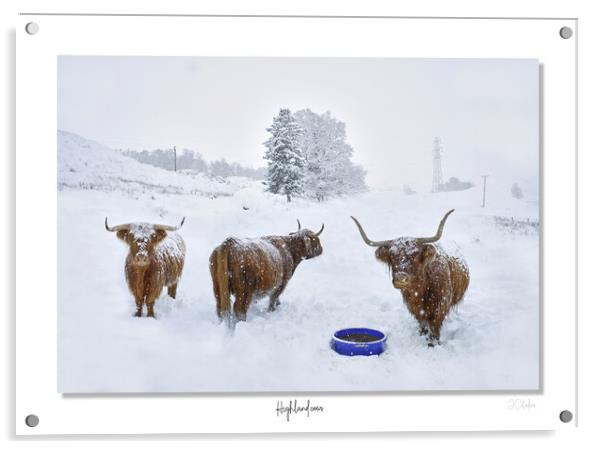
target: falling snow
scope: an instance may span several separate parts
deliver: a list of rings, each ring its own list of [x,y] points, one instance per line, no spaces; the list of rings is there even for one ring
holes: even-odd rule
[[[481,209],[479,192],[472,189],[460,192],[406,195],[396,191],[375,191],[320,203],[300,199],[287,204],[283,196],[266,193],[260,182],[235,178],[219,182],[145,166],[81,137],[65,133],[59,135],[58,254],[58,384],[60,392],[332,391],[393,390],[518,390],[539,388],[539,278],[537,234],[513,234],[495,224],[494,216],[512,216],[538,221],[538,202],[511,198],[508,188],[488,184],[489,208]],[[268,300],[259,300],[233,333],[217,320],[209,268],[209,253],[228,236],[243,238],[295,232],[297,217],[306,228],[315,229],[326,223],[321,239],[324,254],[299,265],[275,312],[267,312]],[[471,283],[463,302],[451,312],[443,324],[440,347],[428,348],[414,317],[408,312],[399,291],[394,289],[387,269],[374,258],[374,249],[363,244],[349,215],[357,216],[373,240],[433,234],[443,213],[453,207],[456,211],[447,222],[440,244],[448,254],[465,258],[471,274]],[[185,215],[186,221],[179,233],[186,242],[187,257],[176,301],[163,294],[154,308],[158,319],[133,318],[135,306],[122,272],[127,248],[103,227],[105,215],[112,224],[136,221],[177,225]],[[367,326],[383,330],[388,336],[388,350],[380,357],[341,357],[327,345],[334,330],[351,326]]]

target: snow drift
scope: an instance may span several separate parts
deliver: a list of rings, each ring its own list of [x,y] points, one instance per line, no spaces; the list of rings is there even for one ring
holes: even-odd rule
[[[143,165],[106,147],[72,134],[58,131],[58,390],[65,393],[108,392],[159,392],[493,390],[533,390],[539,388],[539,246],[537,201],[512,199],[508,185],[497,186],[493,176],[488,181],[488,208],[481,208],[481,192],[476,189],[449,193],[405,195],[400,190],[376,191],[319,203],[299,199],[287,204],[285,198],[267,193],[260,182],[240,179],[212,180],[204,176],[188,176]],[[252,306],[246,322],[239,323],[233,334],[217,320],[208,263],[210,252],[228,236],[249,237],[294,232],[298,217],[305,228],[318,229],[323,221],[322,256],[302,262],[283,295],[277,312],[267,313],[267,297]],[[400,293],[393,288],[386,267],[375,260],[372,249],[364,245],[349,215],[357,217],[373,239],[432,234],[445,211],[457,209],[448,221],[440,245],[464,255],[471,272],[471,283],[463,302],[444,321],[440,346],[430,349],[418,334],[418,324],[404,306]],[[180,232],[189,250],[176,301],[164,294],[155,305],[156,320],[132,317],[136,305],[124,282],[123,265],[127,248],[103,227],[105,215],[114,223],[137,221],[176,223],[185,215],[187,220]],[[341,357],[328,347],[333,331],[354,325],[380,329],[388,335],[388,350],[379,357]],[[531,224],[518,233],[495,216]]]

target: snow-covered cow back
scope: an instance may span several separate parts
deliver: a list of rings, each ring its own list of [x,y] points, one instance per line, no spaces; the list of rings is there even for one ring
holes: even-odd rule
[[[238,320],[245,320],[248,309],[254,298],[265,296],[270,298],[269,310],[273,311],[279,304],[279,297],[286,287],[300,262],[320,255],[322,251],[319,236],[324,227],[317,233],[301,228],[300,223],[297,232],[284,236],[269,236],[253,239],[228,238],[211,253],[210,260],[210,269],[216,301],[217,316],[221,319],[227,319],[232,323],[236,323],[231,318]],[[235,298],[233,318],[230,303],[232,294]]]

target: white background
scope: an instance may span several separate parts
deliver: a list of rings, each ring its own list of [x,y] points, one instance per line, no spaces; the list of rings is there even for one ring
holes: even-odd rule
[[[35,409],[43,420],[33,429],[17,421],[17,432],[23,435],[80,433],[174,433],[299,431],[450,430],[554,429],[562,425],[557,418],[562,409],[574,409],[574,265],[574,185],[574,103],[574,40],[562,40],[557,33],[562,26],[575,26],[574,20],[536,20],[372,19],[163,17],[35,16],[41,32],[33,37],[21,31],[33,16],[23,16],[17,39],[17,307],[17,416],[25,416]],[[482,58],[538,58],[543,67],[543,159],[542,234],[545,259],[543,266],[543,389],[541,393],[442,394],[337,395],[333,394],[237,396],[91,397],[61,397],[56,391],[57,351],[56,250],[55,152],[56,102],[56,57],[63,54],[196,54],[234,56],[341,56]],[[279,420],[273,409],[278,400],[310,398],[324,407],[326,411],[309,419]],[[528,411],[509,405],[518,399],[534,403]],[[42,228],[38,222],[41,215],[49,221]],[[169,421],[160,416],[169,409]],[[36,256],[33,267],[28,257]],[[273,39],[286,34],[286,40]],[[236,34],[247,36],[242,42]]]
[[[588,65],[595,59],[588,60],[590,47],[593,55],[597,36],[593,36],[594,28],[599,26],[599,16],[594,16],[594,12],[567,5],[557,10],[549,1],[544,8],[530,7],[522,2],[518,3],[519,7],[513,7],[511,2],[506,2],[499,10],[491,6],[486,10],[480,11],[476,8],[470,8],[470,2],[459,2],[439,8],[416,8],[388,7],[378,3],[362,7],[346,1],[345,9],[335,3],[312,7],[310,2],[303,2],[303,8],[290,7],[286,10],[257,2],[252,9],[243,5],[231,10],[225,1],[211,9],[177,7],[178,2],[171,2],[161,10],[159,2],[154,8],[151,2],[146,2],[144,10],[127,8],[128,3],[120,2],[111,7],[110,2],[105,2],[102,9],[88,9],[88,11],[136,12],[181,12],[262,13],[367,14],[474,16],[517,16],[580,17],[580,106],[581,136],[580,145],[581,205],[587,204],[589,195],[594,203],[595,190],[586,191],[584,183],[593,182],[596,175],[591,171],[596,168],[588,153],[588,136],[594,137],[594,127],[588,129],[588,123],[593,124],[595,109],[599,101],[592,90],[599,74],[599,68]],[[581,247],[580,360],[580,419],[578,432],[561,432],[557,434],[521,434],[520,438],[529,438],[530,442],[549,445],[551,437],[559,444],[563,438],[586,438],[589,429],[593,438],[597,414],[595,408],[595,394],[589,389],[600,377],[595,375],[595,359],[587,357],[599,353],[594,334],[595,326],[588,323],[587,318],[595,318],[599,304],[588,301],[587,280],[591,288],[595,277],[591,275],[594,268],[592,263],[598,246],[588,232],[596,230],[596,224],[590,212],[582,210],[580,229],[582,242],[587,242],[588,248]],[[7,277],[2,283],[6,288],[5,336],[8,355],[6,363],[8,376],[5,383],[9,399],[14,383],[12,368],[14,361],[14,326],[13,322],[14,306],[14,271],[13,267],[14,253],[13,238],[14,194],[14,78],[11,72],[11,63],[14,59],[14,37],[9,30],[16,19],[9,13],[3,15],[3,20],[9,20],[4,29],[8,33],[6,64],[8,77],[4,85],[5,93],[3,97],[9,99],[2,112],[7,115],[2,122],[8,129],[1,134],[5,137],[7,150],[4,154],[5,182],[6,220],[7,228],[3,234],[5,253],[3,275]],[[295,442],[305,445],[311,440],[322,438],[330,443],[347,439],[346,444],[357,443],[364,445],[372,438],[383,443],[395,443],[394,438],[422,438],[438,445],[440,438],[449,438],[449,435],[426,436],[413,434],[400,436],[396,435],[330,436],[304,436]],[[13,433],[14,423],[14,401],[5,401],[7,415],[4,421],[6,437]],[[272,437],[252,436],[250,444],[265,446],[269,443],[282,445],[283,436]],[[452,439],[462,444],[483,444],[478,440],[491,435],[455,435]],[[495,434],[497,444],[505,446],[515,444],[516,434]],[[63,2],[61,7],[53,7],[55,11],[75,11],[67,2]],[[229,438],[235,445],[240,444],[243,437]],[[39,8],[31,7],[25,9],[41,11],[45,9],[41,3]],[[194,437],[179,437],[182,442]],[[220,442],[229,440],[221,438]]]

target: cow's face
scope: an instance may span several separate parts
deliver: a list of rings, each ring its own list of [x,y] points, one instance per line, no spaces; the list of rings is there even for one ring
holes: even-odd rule
[[[387,245],[381,246],[375,252],[376,258],[385,263],[390,267],[393,286],[397,289],[404,291],[411,289],[417,291],[424,282],[425,270],[428,265],[437,254],[437,249],[434,244],[426,243],[420,244],[413,240],[404,240],[400,239]]]
[[[318,232],[315,232],[308,229],[302,229],[301,224],[297,219],[298,227],[297,232],[292,232],[288,235],[293,236],[294,246],[294,252],[299,259],[309,259],[321,255],[323,251],[319,237],[324,229],[324,223]]]
[[[308,230],[303,230],[308,232],[301,232],[305,249],[304,256],[305,259],[310,259],[317,256],[321,255],[323,251],[320,240],[319,236],[313,232]]]
[[[154,229],[151,225],[143,225],[133,226],[128,229],[124,229],[117,231],[117,237],[125,242],[129,245],[131,257],[134,265],[141,267],[147,267],[150,263],[150,256],[153,252],[156,244],[163,240],[167,235],[166,231]]]

